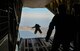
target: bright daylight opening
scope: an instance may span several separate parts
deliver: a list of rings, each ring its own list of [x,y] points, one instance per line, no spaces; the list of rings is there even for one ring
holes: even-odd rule
[[[21,20],[19,28],[20,38],[38,38],[45,37],[48,29],[49,24],[54,16],[54,14],[50,12],[47,8],[33,8],[23,7],[22,10]],[[32,28],[35,24],[39,24],[41,27],[40,28],[42,32],[40,35],[39,30],[35,35],[34,30],[35,32],[35,28]],[[54,30],[53,33],[54,35]]]

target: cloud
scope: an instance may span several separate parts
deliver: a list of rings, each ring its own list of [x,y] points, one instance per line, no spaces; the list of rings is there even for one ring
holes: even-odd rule
[[[21,26],[19,27],[19,31],[26,31],[26,35],[28,33],[28,30],[29,32],[33,32],[31,34],[34,34],[35,29],[33,29],[30,26],[25,26],[25,27]],[[39,37],[45,37],[47,35],[48,27],[41,27],[40,29],[41,29],[42,33],[41,35],[38,31],[36,35]],[[51,35],[53,37],[55,32],[55,29],[53,31]],[[29,36],[30,35],[30,33],[28,34],[28,37],[31,37],[31,36]],[[25,32],[24,33],[20,33],[20,34],[24,34]],[[25,35],[24,35],[25,36]],[[27,36],[26,37],[27,37]],[[32,37],[33,37],[33,36]]]
[[[47,18],[55,16],[50,12],[22,12],[22,16],[21,17],[34,18]]]

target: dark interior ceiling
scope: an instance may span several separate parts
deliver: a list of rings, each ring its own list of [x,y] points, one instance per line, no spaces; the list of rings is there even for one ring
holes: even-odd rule
[[[22,0],[23,4],[23,7],[27,7],[36,8],[42,8],[46,6],[44,5],[46,5],[52,1],[53,0]]]

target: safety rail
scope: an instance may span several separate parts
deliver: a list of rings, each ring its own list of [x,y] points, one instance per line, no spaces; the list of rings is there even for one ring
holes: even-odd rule
[[[7,35],[3,37],[0,41],[0,47],[4,42],[4,41],[8,39],[8,33]]]
[[[7,18],[9,16],[0,16],[0,18]]]
[[[8,26],[6,26],[6,27],[0,30],[1,31],[2,31],[8,28]]]
[[[8,23],[8,21],[4,21],[6,22],[1,22],[0,25],[6,23]]]

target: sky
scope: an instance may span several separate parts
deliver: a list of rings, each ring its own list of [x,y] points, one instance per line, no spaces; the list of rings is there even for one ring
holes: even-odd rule
[[[46,8],[31,8],[25,7],[21,9],[23,10],[22,11],[20,24],[19,29],[20,37],[27,38],[34,37],[38,37],[36,36],[41,37],[45,37],[49,26],[49,24],[54,16],[55,15]],[[38,31],[37,35],[34,34],[35,29],[30,28],[32,27],[36,24],[38,24],[42,27],[40,29],[42,30],[42,34],[41,35]],[[53,30],[53,32],[54,32],[54,31]]]
[[[50,22],[54,16],[54,14],[50,12],[47,8],[33,8],[23,7],[22,10],[21,21],[20,26],[35,26],[33,25],[38,24],[42,26],[43,27],[45,27],[46,26],[47,28]]]

